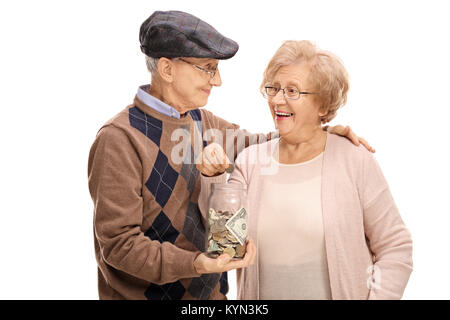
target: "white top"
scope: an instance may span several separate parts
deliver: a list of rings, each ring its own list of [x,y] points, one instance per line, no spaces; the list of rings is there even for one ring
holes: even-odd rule
[[[321,195],[321,183],[323,152],[311,160],[296,164],[279,164],[276,160],[272,159],[279,168],[276,174],[265,176],[261,197],[261,210],[258,222],[258,238],[260,299],[331,299],[330,285],[326,255],[322,216]]]

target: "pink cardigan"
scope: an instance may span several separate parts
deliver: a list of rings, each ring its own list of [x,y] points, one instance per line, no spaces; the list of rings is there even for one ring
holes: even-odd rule
[[[323,159],[322,184],[322,209],[326,249],[332,299],[401,299],[412,270],[412,240],[409,232],[402,220],[393,199],[386,181],[374,157],[362,146],[356,147],[345,138],[328,133]],[[234,169],[228,182],[246,184],[249,202],[249,236],[256,241],[259,206],[264,205],[264,199],[260,199],[262,182],[261,173],[268,169],[265,165],[271,153],[266,151],[268,146],[273,149],[278,139],[258,145],[252,145],[241,152],[236,160]],[[245,269],[237,270],[238,299],[259,299],[258,259],[257,255],[255,264]],[[207,200],[212,183],[226,182],[226,173],[216,177],[202,177],[199,205],[203,215],[207,212]]]

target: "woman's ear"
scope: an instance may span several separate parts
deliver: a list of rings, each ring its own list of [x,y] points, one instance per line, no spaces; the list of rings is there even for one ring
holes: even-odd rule
[[[174,68],[173,61],[167,58],[161,57],[158,61],[157,69],[158,71],[159,77],[166,82],[172,83],[174,78]]]
[[[327,109],[326,111],[319,111],[318,113],[318,117],[319,115],[322,124],[327,122],[326,119],[327,119],[326,117],[328,114],[329,113]]]
[[[324,112],[322,107],[320,108],[319,109],[318,115],[322,118],[328,115],[329,111],[328,110],[324,110]]]

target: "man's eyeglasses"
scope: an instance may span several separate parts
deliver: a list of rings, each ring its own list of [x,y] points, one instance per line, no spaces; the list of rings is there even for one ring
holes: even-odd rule
[[[217,67],[211,70],[208,70],[193,63],[188,61],[181,58],[176,59],[179,60],[180,60],[191,65],[205,73],[209,75],[211,79],[214,78],[215,75],[218,70],[218,68]]]
[[[277,87],[277,86],[268,85],[264,87],[264,88],[266,95],[266,99],[268,95],[272,97],[277,95],[280,90],[282,90],[285,98],[291,100],[295,100],[299,99],[302,94],[315,94],[311,92],[305,92],[299,91],[296,87],[290,86],[288,86],[284,88]]]

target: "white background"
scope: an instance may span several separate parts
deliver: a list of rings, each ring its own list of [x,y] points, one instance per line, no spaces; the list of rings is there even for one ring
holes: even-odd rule
[[[178,10],[187,11],[210,23],[218,30],[241,45],[235,58],[220,63],[223,86],[213,90],[207,108],[216,114],[253,132],[269,132],[273,126],[266,103],[258,91],[263,70],[276,49],[287,39],[308,39],[341,57],[351,77],[351,86],[348,102],[331,124],[348,124],[377,149],[376,156],[389,183],[398,207],[414,241],[414,269],[404,295],[404,299],[448,299],[450,257],[448,253],[450,216],[448,200],[449,163],[448,140],[450,49],[448,34],[450,29],[448,1],[119,1],[2,1],[0,5],[0,104],[1,108],[0,207],[0,299],[97,299],[97,279],[93,240],[93,206],[87,186],[87,162],[89,149],[100,126],[132,101],[138,86],[150,82],[138,41],[139,26],[155,10]],[[230,276],[230,299],[237,298],[233,272]]]

